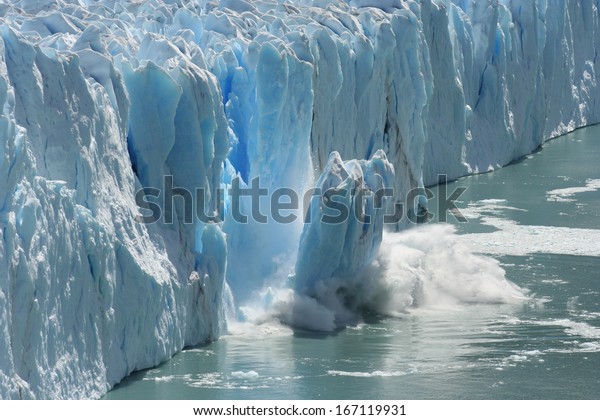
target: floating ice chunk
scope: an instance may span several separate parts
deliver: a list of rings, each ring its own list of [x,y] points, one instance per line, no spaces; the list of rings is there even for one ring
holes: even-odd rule
[[[546,197],[548,201],[567,202],[572,202],[576,201],[576,198],[570,198],[574,195],[583,193],[588,192],[592,192],[600,190],[600,179],[587,179],[585,186],[556,189],[546,192]]]
[[[260,375],[255,371],[250,370],[246,372],[242,371],[236,371],[232,372],[231,376],[235,378],[244,379],[255,379],[259,378]]]

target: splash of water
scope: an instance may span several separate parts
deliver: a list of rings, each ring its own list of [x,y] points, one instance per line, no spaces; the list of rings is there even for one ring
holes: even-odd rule
[[[287,286],[279,279],[257,294],[251,302],[240,309],[242,320],[255,324],[264,324],[276,321],[298,328],[326,331],[357,323],[365,313],[374,313],[386,316],[402,316],[410,311],[421,309],[450,309],[469,304],[495,304],[523,302],[527,300],[527,291],[506,279],[504,271],[497,260],[476,253],[456,234],[453,225],[437,224],[420,227],[399,233],[386,233],[377,256],[368,266],[353,276],[331,279],[317,284],[315,296],[303,296]]]

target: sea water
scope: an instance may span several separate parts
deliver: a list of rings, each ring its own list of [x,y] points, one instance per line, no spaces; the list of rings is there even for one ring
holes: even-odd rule
[[[462,224],[451,214],[446,218],[455,228],[434,239],[451,244],[460,243],[499,261],[507,279],[524,289],[527,299],[508,303],[482,303],[474,296],[471,303],[412,306],[393,317],[367,316],[359,323],[331,333],[294,330],[274,322],[257,325],[231,325],[231,334],[212,344],[185,350],[161,366],[132,374],[104,398],[111,399],[471,399],[600,399],[600,125],[579,130],[546,143],[543,149],[505,168],[488,173],[464,178],[448,185],[448,195],[457,188],[467,188],[458,199],[457,208],[468,222]],[[461,283],[451,266],[462,263],[445,259],[436,276],[449,273],[442,286],[448,294],[461,294]],[[438,233],[435,226],[425,226],[415,234],[431,236]],[[430,210],[434,215],[432,223],[440,222],[434,198]],[[434,195],[441,194],[440,188],[431,188]]]

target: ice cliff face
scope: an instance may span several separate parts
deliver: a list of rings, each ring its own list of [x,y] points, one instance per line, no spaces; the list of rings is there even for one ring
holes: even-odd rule
[[[374,214],[374,226],[302,224],[302,213],[295,223],[241,223],[233,218],[227,193],[221,205],[218,188],[229,190],[237,175],[246,186],[256,179],[269,191],[285,187],[300,192],[310,187],[328,185],[354,193],[348,179],[368,192],[380,185],[395,189],[395,202],[403,202],[409,189],[436,182],[439,172],[451,178],[499,167],[535,149],[546,139],[586,124],[600,122],[597,57],[600,33],[597,1],[431,1],[369,0],[211,1],[20,0],[0,5],[0,398],[98,397],[133,370],[153,366],[185,346],[216,338],[223,332],[230,285],[238,302],[273,279],[293,280],[295,290],[310,294],[315,285],[367,263],[381,242],[381,213]],[[138,223],[137,190],[156,187],[167,202],[178,192],[164,189],[166,175],[177,188],[206,191],[204,202],[195,204],[216,221],[190,220],[181,197],[174,197],[173,222]],[[318,204],[311,204],[308,211],[321,215]]]

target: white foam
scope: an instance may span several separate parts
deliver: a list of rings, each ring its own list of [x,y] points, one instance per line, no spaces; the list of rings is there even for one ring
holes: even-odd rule
[[[479,219],[485,222],[490,215],[501,216],[508,210],[513,211],[526,212],[528,210],[502,204],[507,202],[507,200],[495,199],[488,199],[484,200],[480,200],[476,202],[468,204],[467,208],[460,208],[460,213],[468,219]]]
[[[596,319],[600,317],[600,313],[598,312],[591,312],[583,310],[581,311],[577,311],[576,316],[582,319],[591,320]]]
[[[596,342],[592,341],[593,342],[586,342],[580,343],[574,342],[575,347],[558,348],[549,349],[544,352],[545,353],[571,354],[582,353],[595,353],[600,352],[600,342]]]
[[[508,201],[505,199],[486,199],[478,201],[481,203],[488,204],[493,204],[504,203]]]
[[[539,356],[543,354],[543,352],[537,349],[533,350],[529,350],[520,352],[520,354],[527,356]]]
[[[587,343],[582,343],[580,344],[580,348],[582,352],[600,352],[600,342],[585,342]]]
[[[268,386],[260,383],[251,383],[246,380],[251,379],[256,379],[260,376],[252,374],[253,371],[247,372],[243,372],[235,372],[229,377],[219,372],[213,372],[191,375],[174,375],[169,381],[177,380],[189,387],[209,389],[219,389],[230,390],[239,389],[246,390],[268,388]],[[243,379],[245,380],[239,384],[239,379]],[[232,377],[234,381],[229,381]]]
[[[547,320],[535,322],[539,325],[546,326],[560,326],[565,328],[565,333],[572,336],[578,336],[583,338],[592,339],[600,339],[600,328],[595,327],[583,322],[579,322],[568,319],[558,319],[554,320]]]
[[[494,223],[494,226],[503,228],[496,232],[481,234],[463,234],[463,240],[472,245],[481,252],[494,255],[510,255],[523,256],[536,253],[541,253],[584,256],[600,256],[600,230],[558,227],[521,225],[506,223]]]
[[[190,349],[186,349],[182,350],[182,353],[199,353],[206,356],[212,356],[216,355],[216,352],[212,350],[208,350],[203,348],[188,348]]]
[[[189,381],[193,378],[191,374],[187,374],[185,375],[171,375],[151,377],[144,377],[143,380],[145,381],[149,381],[165,383],[176,382],[176,381],[185,382]]]
[[[543,253],[586,256],[600,256],[600,229],[590,229],[529,225],[521,225],[514,221],[503,218],[504,210],[524,210],[512,207],[493,204],[485,204],[481,201],[470,205],[467,209],[460,211],[468,218],[477,218],[485,225],[494,227],[497,231],[485,233],[473,233],[461,235],[461,239],[479,252],[494,255],[512,255],[523,256],[535,253]]]
[[[577,200],[572,197],[573,195],[582,193],[595,191],[600,190],[600,179],[588,179],[585,186],[579,187],[574,187],[559,189],[555,189],[547,192],[546,197],[547,201],[564,202],[573,202]]]
[[[277,336],[289,336],[294,333],[289,327],[277,321],[276,316],[271,312],[269,312],[265,309],[261,310],[259,303],[252,303],[252,306],[246,306],[239,309],[243,321],[234,320],[230,320],[228,324],[228,335],[221,338],[225,339],[232,337],[243,336],[252,337]]]
[[[404,376],[408,374],[408,372],[398,371],[383,371],[363,372],[347,371],[333,370],[329,370],[327,373],[332,376],[337,376],[360,377],[364,378],[375,377],[395,377]]]
[[[240,309],[240,313],[244,321],[256,325],[267,326],[266,332],[281,334],[291,334],[291,330],[280,324],[306,329],[321,331],[333,331],[336,327],[336,313],[313,298],[296,293],[293,289],[285,287],[278,288],[274,287],[269,287],[258,294],[256,298]],[[248,332],[248,328],[241,324],[243,330]]]
[[[533,320],[523,320],[516,318],[506,318],[503,322],[509,325],[526,325],[549,326],[549,327],[556,326],[564,328],[567,335],[579,337],[587,339],[600,339],[600,328],[596,327],[584,322],[575,321],[567,318],[561,319]]]

